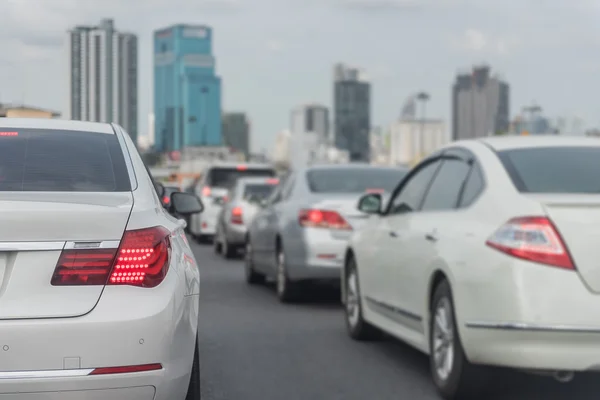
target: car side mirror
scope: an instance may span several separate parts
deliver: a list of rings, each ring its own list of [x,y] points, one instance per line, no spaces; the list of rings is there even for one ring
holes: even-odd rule
[[[176,192],[171,195],[171,206],[172,211],[180,215],[188,215],[195,214],[203,212],[204,208],[201,199],[197,195],[189,193],[181,192]]]
[[[357,209],[362,212],[368,214],[381,214],[382,212],[383,196],[379,193],[369,193],[360,197],[358,202]]]

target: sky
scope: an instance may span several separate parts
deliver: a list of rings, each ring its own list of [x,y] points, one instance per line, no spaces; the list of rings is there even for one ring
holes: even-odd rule
[[[511,85],[511,114],[517,114],[523,106],[537,102],[548,116],[581,116],[591,127],[600,125],[598,101],[600,88],[600,0],[243,0],[0,0],[0,102],[21,103],[66,112],[68,73],[66,61],[66,31],[76,25],[95,25],[103,18],[114,18],[117,30],[136,33],[139,38],[139,121],[141,134],[147,133],[153,93],[151,41],[153,30],[176,23],[207,24],[213,28],[217,72],[223,78],[223,111],[245,111],[252,122],[252,150],[271,149],[276,133],[289,127],[291,109],[300,104],[317,101],[331,107],[333,94],[333,64],[342,62],[365,69],[372,83],[372,123],[383,127],[396,120],[407,97],[416,91],[427,91],[431,96],[427,109],[427,116],[444,118],[449,124],[451,87],[456,72],[484,62]]]

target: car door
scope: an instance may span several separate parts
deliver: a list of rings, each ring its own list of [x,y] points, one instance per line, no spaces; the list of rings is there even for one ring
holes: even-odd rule
[[[285,223],[284,219],[285,208],[294,184],[294,177],[293,173],[290,173],[281,181],[279,195],[274,198],[268,209],[269,212],[266,215],[267,226],[264,234],[264,238],[266,241],[265,250],[266,248],[266,258],[273,271],[275,271],[276,263],[276,238],[278,234],[282,234],[281,230],[283,229]]]
[[[463,158],[452,155],[444,155],[440,166],[427,191],[419,211],[411,216],[411,228],[407,235],[406,242],[407,246],[401,254],[399,250],[395,249],[394,257],[402,257],[402,263],[396,266],[394,270],[394,281],[400,282],[396,293],[397,299],[395,303],[402,304],[410,315],[419,316],[424,323],[427,310],[427,304],[429,280],[432,271],[441,263],[445,263],[444,254],[439,252],[440,248],[440,242],[447,246],[460,246],[455,235],[462,225],[460,218],[456,212],[460,196],[471,168],[469,161]],[[425,323],[415,326],[420,332],[425,333]]]
[[[427,188],[440,164],[439,158],[433,158],[423,162],[418,166],[401,182],[392,195],[386,211],[379,221],[377,232],[374,232],[375,240],[371,242],[376,249],[376,256],[372,263],[373,280],[369,278],[371,287],[369,292],[378,302],[378,308],[397,324],[412,325],[419,322],[416,317],[406,312],[406,304],[400,303],[397,293],[400,284],[396,279],[396,272],[398,265],[402,264],[410,251],[410,231],[412,227],[411,218],[419,209]]]
[[[272,193],[262,206],[255,216],[251,225],[251,233],[252,244],[254,248],[255,262],[260,270],[271,265],[271,261],[268,257],[270,252],[271,245],[270,241],[269,232],[271,228],[270,223],[273,217],[274,212],[273,207],[281,200],[283,180]]]

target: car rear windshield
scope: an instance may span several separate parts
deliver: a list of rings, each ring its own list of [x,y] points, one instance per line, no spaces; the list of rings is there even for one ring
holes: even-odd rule
[[[498,152],[499,157],[517,189],[524,193],[589,193],[600,194],[600,147],[545,147],[543,148],[533,148],[506,150]]]
[[[115,192],[132,191],[125,160],[117,136],[113,134],[37,129],[4,129],[0,128],[0,191],[85,192]]]
[[[362,168],[344,168],[336,169],[332,168],[330,169],[314,169],[307,172],[307,181],[311,192],[318,193],[362,193],[372,190],[391,192],[406,174],[408,170],[402,169]]]
[[[277,187],[276,185],[260,184],[247,184],[244,188],[243,196],[244,200],[248,200],[252,198],[256,200],[257,199],[266,199],[273,191]]]
[[[231,189],[234,185],[237,179],[243,177],[273,177],[277,174],[274,169],[266,168],[262,169],[258,168],[253,168],[243,169],[218,167],[211,169],[207,178],[209,186],[223,188]]]

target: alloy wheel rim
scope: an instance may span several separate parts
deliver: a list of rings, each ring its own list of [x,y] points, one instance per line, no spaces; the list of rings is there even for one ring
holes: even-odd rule
[[[285,260],[284,257],[283,252],[279,252],[278,255],[277,278],[277,290],[278,294],[282,295],[285,291],[286,287],[285,264]]]
[[[346,293],[346,306],[347,318],[350,326],[354,327],[358,322],[359,318],[359,314],[358,291],[358,287],[357,276],[355,272],[351,271],[347,278]]]
[[[452,318],[452,307],[448,298],[444,297],[438,303],[434,313],[433,330],[432,334],[433,336],[433,347],[432,351],[435,371],[440,380],[445,381],[448,379],[452,372],[454,361],[455,352],[454,339],[454,326]]]

